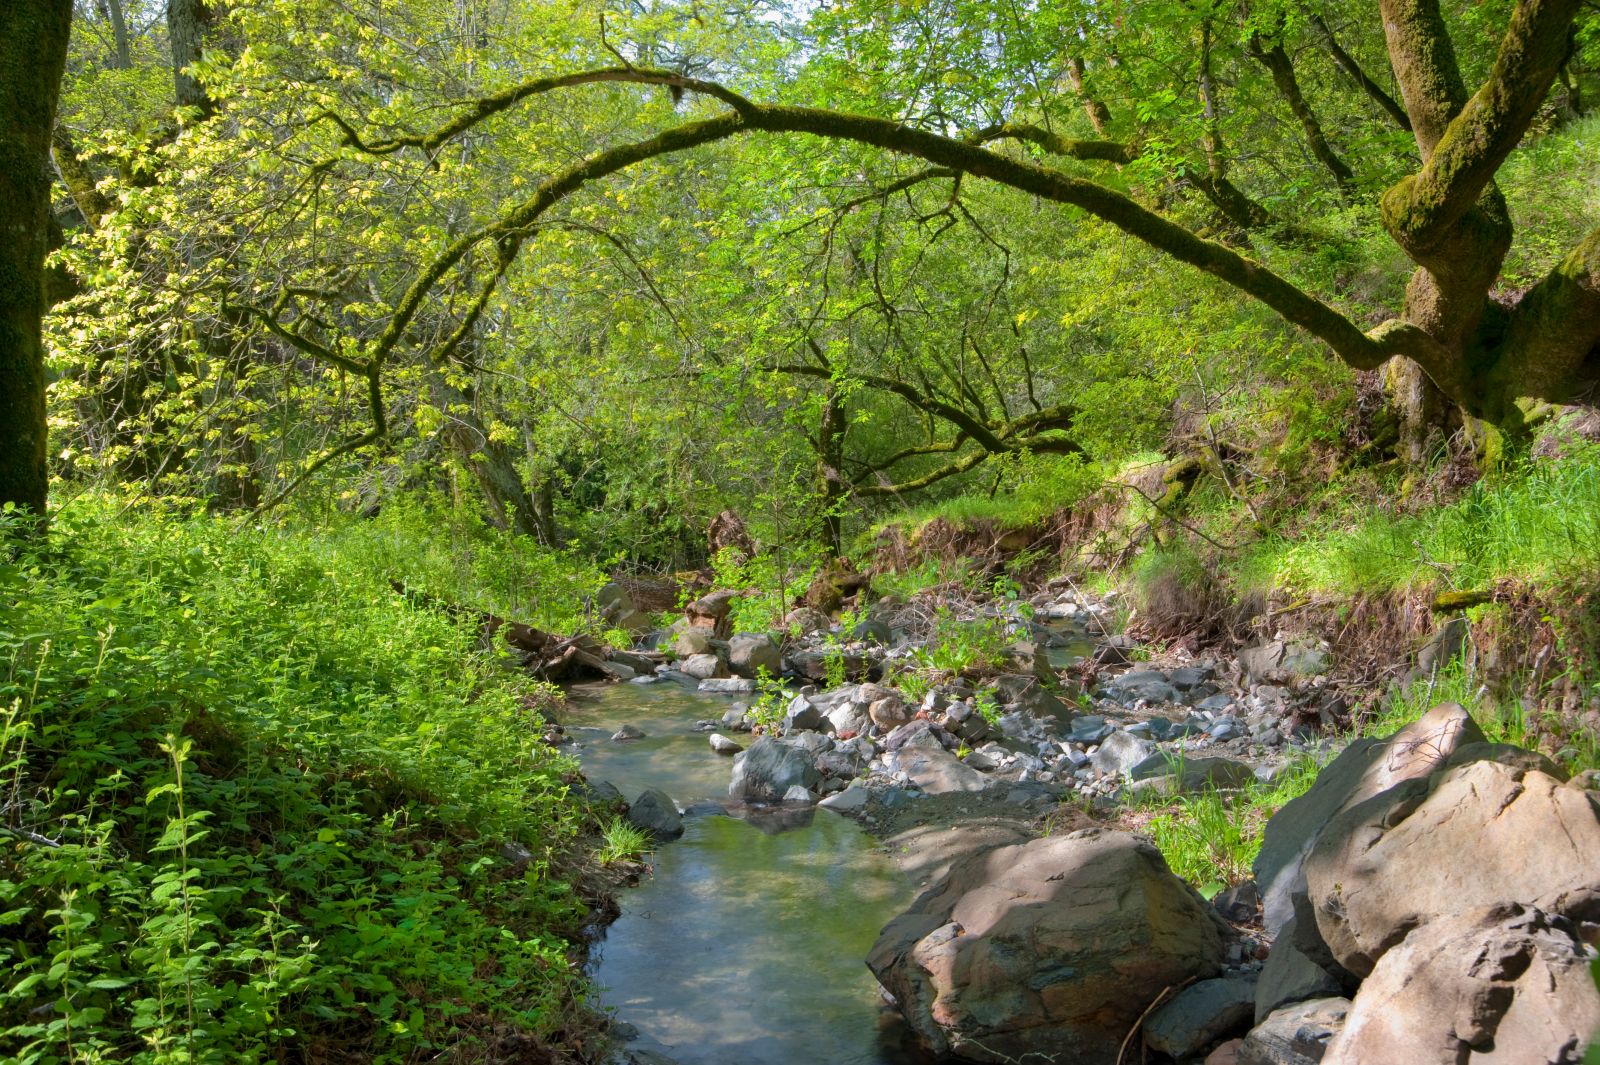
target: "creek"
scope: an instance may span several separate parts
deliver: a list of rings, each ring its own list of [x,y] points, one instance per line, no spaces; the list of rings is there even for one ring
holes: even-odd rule
[[[898,1013],[884,1004],[864,960],[883,925],[910,902],[912,887],[875,842],[854,823],[826,809],[741,806],[726,799],[732,759],[712,752],[706,733],[693,731],[696,720],[721,718],[730,701],[665,682],[577,689],[564,716],[568,734],[582,744],[580,756],[589,779],[610,781],[630,800],[649,787],[662,789],[686,812],[684,837],[659,845],[649,858],[655,872],[620,897],[622,911],[591,955],[602,1004],[614,1010],[633,1051],[652,1050],[684,1065],[909,1065],[924,1062]],[[640,740],[613,741],[610,734],[626,723],[646,733]]]

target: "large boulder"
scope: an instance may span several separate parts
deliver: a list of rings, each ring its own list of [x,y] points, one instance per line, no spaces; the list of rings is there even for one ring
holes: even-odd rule
[[[1358,976],[1371,972],[1376,961],[1414,929],[1447,915],[1502,903],[1522,903],[1579,920],[1600,920],[1600,797],[1568,785],[1540,770],[1480,760],[1401,785],[1346,810],[1329,822],[1305,863],[1307,894],[1304,906],[1337,962]]]
[[[678,667],[681,672],[698,680],[707,680],[724,677],[728,675],[723,663],[718,655],[709,653],[690,655],[679,662]]]
[[[728,618],[731,611],[732,601],[739,593],[732,590],[717,590],[688,603],[685,608],[685,614],[693,627],[709,630],[718,636],[725,636],[729,630]]]
[[[1600,995],[1589,969],[1596,952],[1584,944],[1571,923],[1532,908],[1512,904],[1445,916],[1413,932],[1382,957],[1357,994],[1343,1032],[1333,1040],[1323,1065],[1370,1065],[1384,1062],[1411,1065],[1516,1065],[1533,1061],[1577,1065],[1600,1027]]]
[[[1239,650],[1237,659],[1242,672],[1249,683],[1290,684],[1326,672],[1332,662],[1326,642],[1310,636],[1297,636],[1285,639],[1276,639]]]
[[[1090,763],[1097,772],[1107,776],[1124,777],[1131,773],[1132,769],[1153,754],[1156,749],[1153,743],[1127,732],[1117,731],[1107,737],[1090,757]]]
[[[1342,995],[1346,989],[1341,978],[1300,948],[1296,919],[1291,919],[1280,931],[1261,971],[1256,993],[1254,1019],[1258,1024],[1283,1006],[1303,1001]]]
[[[820,775],[811,757],[802,749],[781,743],[770,737],[761,737],[747,750],[736,756],[729,791],[730,798],[758,802],[778,802],[794,785],[813,790],[820,781]]]
[[[733,673],[739,676],[753,679],[759,677],[763,669],[769,677],[776,678],[782,669],[781,655],[778,646],[771,637],[763,634],[740,634],[732,636],[728,642],[728,664]]]
[[[1040,1055],[1084,1065],[1112,1065],[1128,1032],[1163,989],[1220,973],[1224,928],[1201,897],[1169,871],[1159,852],[1149,843],[1127,834],[1088,830],[997,848],[969,856],[886,926],[868,958],[868,965],[892,995],[909,1023],[932,1051],[981,1062],[998,1062]]]
[[[1459,747],[1485,741],[1483,733],[1459,704],[1445,702],[1386,739],[1364,739],[1352,743],[1320,773],[1310,791],[1287,804],[1268,821],[1253,872],[1263,896],[1263,918],[1267,933],[1274,937],[1295,912],[1295,896],[1305,893],[1304,861],[1321,832],[1338,813],[1409,779],[1426,777],[1442,766]]]

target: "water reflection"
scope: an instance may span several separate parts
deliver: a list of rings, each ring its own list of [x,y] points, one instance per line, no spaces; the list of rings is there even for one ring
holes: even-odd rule
[[[569,713],[568,726],[586,745],[581,755],[591,776],[609,780],[630,797],[648,787],[659,787],[691,811],[684,837],[654,853],[655,875],[621,898],[623,912],[595,952],[595,971],[604,1002],[641,1033],[637,1045],[662,1051],[685,1065],[905,1065],[926,1060],[917,1053],[897,1015],[885,1008],[863,960],[882,925],[910,901],[911,888],[857,825],[824,809],[729,806],[694,802],[725,795],[731,760],[712,752],[704,734],[689,731],[695,719],[719,717],[729,703],[666,685],[620,685]],[[646,738],[617,744],[606,737],[625,721],[644,729]]]

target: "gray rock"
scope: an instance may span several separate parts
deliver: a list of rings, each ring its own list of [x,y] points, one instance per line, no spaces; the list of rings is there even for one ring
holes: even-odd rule
[[[726,727],[743,731],[749,731],[750,725],[747,716],[749,708],[747,704],[736,703],[721,717],[722,724]]]
[[[980,792],[988,787],[989,781],[983,774],[961,761],[937,744],[909,743],[888,758],[888,766],[892,772],[900,772],[927,794],[946,794],[954,792]]]
[[[866,619],[857,624],[852,631],[851,638],[855,640],[864,641],[886,646],[891,642],[891,632],[887,624],[873,619]]]
[[[1298,1003],[1275,1012],[1251,1030],[1240,1047],[1237,1058],[1238,1065],[1315,1065],[1323,1060],[1332,1042],[1345,1025],[1350,1008],[1349,999],[1331,997]],[[1411,1065],[1402,1061],[1371,1061],[1363,1065]]]
[[[1331,659],[1325,642],[1311,637],[1299,636],[1287,639],[1274,640],[1242,649],[1237,656],[1240,667],[1252,684],[1269,683],[1276,684],[1291,683],[1324,673],[1329,669]]]
[[[702,681],[725,676],[726,672],[721,658],[715,654],[703,653],[691,655],[681,660],[678,667],[681,672]]]
[[[1153,744],[1127,732],[1115,732],[1103,741],[1098,750],[1089,756],[1092,766],[1103,775],[1120,777],[1125,776],[1137,765],[1154,753]]]
[[[1308,1000],[1339,996],[1345,993],[1343,982],[1334,974],[1306,954],[1297,944],[1297,924],[1292,918],[1279,932],[1262,970],[1255,1006],[1255,1019],[1258,1024],[1284,1006]]]
[[[865,808],[870,798],[870,791],[859,783],[852,783],[843,790],[822,800],[819,805],[842,814],[858,812]]]
[[[796,731],[813,731],[821,728],[828,719],[806,695],[796,695],[789,703],[782,722],[782,731],[786,734]]]
[[[711,653],[713,649],[713,635],[709,629],[689,628],[679,633],[674,642],[673,650],[680,661],[693,656]]]
[[[699,681],[698,690],[705,693],[734,695],[739,694],[749,694],[756,691],[756,682],[745,678],[715,678]]]
[[[684,830],[681,816],[672,800],[664,793],[656,789],[649,789],[642,793],[630,806],[627,816],[628,822],[658,840],[675,839],[682,835]]]
[[[612,649],[608,653],[608,659],[612,664],[625,666],[637,674],[652,674],[656,667],[656,661],[648,656],[628,651]]]
[[[609,737],[614,741],[623,742],[642,738],[646,735],[641,729],[631,724],[624,724]]]
[[[1242,787],[1254,780],[1254,770],[1247,763],[1221,757],[1194,757],[1177,759],[1158,753],[1143,761],[1129,773],[1134,781],[1132,790],[1138,793],[1154,793],[1172,795],[1200,792],[1213,788],[1223,790]]]
[[[718,754],[734,756],[744,750],[743,746],[735,741],[719,733],[712,732],[709,737],[709,743],[712,750]]]
[[[814,804],[818,797],[810,790],[800,785],[796,784],[787,789],[782,798],[783,803]]]
[[[1229,921],[1242,923],[1254,920],[1260,905],[1260,893],[1254,881],[1246,880],[1226,889],[1215,896],[1212,901],[1213,906],[1224,919]]]
[[[624,800],[622,794],[618,788],[607,780],[590,781],[587,785],[587,797],[591,803],[608,806],[621,804]]]
[[[1203,980],[1187,987],[1148,1017],[1143,1026],[1144,1042],[1152,1050],[1182,1059],[1201,1051],[1223,1038],[1246,1031],[1252,1024],[1257,981],[1254,973]]]
[[[1242,737],[1244,733],[1236,718],[1229,716],[1218,718],[1207,731],[1207,735],[1216,743],[1221,743]]]
[[[781,655],[778,646],[769,636],[762,634],[740,634],[730,637],[728,655],[729,668],[738,676],[754,679],[764,670],[768,676],[776,678],[782,669]]]
[[[820,782],[820,776],[810,756],[798,748],[781,743],[770,737],[761,737],[748,749],[735,757],[733,775],[729,787],[729,797],[747,801],[779,801],[790,788],[797,785],[808,789],[813,788]]]
[[[838,703],[825,711],[829,723],[836,734],[849,732],[859,734],[866,731],[873,723],[864,705],[858,702],[847,700]]]
[[[1188,692],[1211,680],[1215,672],[1211,666],[1190,666],[1173,669],[1166,677],[1167,682],[1182,691]]]

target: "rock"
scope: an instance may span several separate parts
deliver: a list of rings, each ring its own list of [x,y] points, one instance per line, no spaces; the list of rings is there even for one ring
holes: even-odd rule
[[[1168,682],[1164,674],[1151,670],[1136,670],[1125,674],[1113,680],[1106,688],[1107,695],[1126,706],[1140,700],[1153,704],[1175,703],[1181,701],[1179,690]]]
[[[1157,752],[1133,767],[1129,774],[1134,782],[1130,790],[1137,794],[1151,793],[1173,795],[1201,792],[1210,789],[1233,789],[1245,786],[1255,779],[1253,768],[1247,763],[1223,757],[1174,757],[1164,752]]]
[[[1280,931],[1262,968],[1255,1006],[1255,1020],[1259,1024],[1275,1011],[1286,1005],[1309,1000],[1342,995],[1345,989],[1341,980],[1297,947],[1296,920],[1292,918]]]
[[[846,679],[863,679],[868,673],[868,660],[862,655],[855,652],[812,649],[806,649],[792,653],[787,662],[794,673],[809,680],[820,683],[828,681],[830,662],[837,660],[837,668]]]
[[[1251,684],[1287,684],[1325,673],[1329,667],[1331,659],[1325,642],[1311,637],[1299,636],[1293,638],[1274,640],[1244,648],[1237,655],[1239,665]]]
[[[1287,804],[1268,821],[1253,872],[1263,896],[1263,919],[1268,936],[1274,936],[1295,911],[1294,895],[1305,893],[1304,862],[1319,834],[1339,812],[1408,779],[1427,776],[1446,761],[1456,749],[1467,744],[1484,742],[1484,735],[1459,704],[1444,703],[1387,739],[1357,740],[1321,771],[1309,792]]]
[[[817,796],[810,790],[796,783],[787,789],[782,798],[783,803],[794,803],[810,805],[817,801]]]
[[[713,637],[707,629],[689,628],[679,633],[673,644],[673,651],[680,660],[696,655],[712,653],[714,648]]]
[[[684,830],[681,816],[672,800],[664,793],[656,789],[648,789],[631,803],[627,816],[628,822],[658,840],[675,839],[682,835]]]
[[[731,602],[739,594],[732,590],[717,590],[691,602],[685,608],[685,614],[690,620],[693,626],[725,634],[727,627],[726,620],[731,610]]]
[[[750,724],[747,717],[749,709],[748,705],[743,703],[735,703],[721,718],[722,724],[726,727],[742,731],[750,731]]]
[[[1314,1065],[1323,1060],[1329,1046],[1345,1025],[1350,1006],[1349,999],[1331,997],[1298,1003],[1275,1012],[1251,1030],[1240,1046],[1237,1058],[1238,1065]],[[1411,1065],[1402,1059],[1390,1061],[1376,1059],[1363,1065]]]
[[[768,737],[761,737],[747,750],[736,756],[728,793],[731,798],[759,802],[779,801],[790,788],[797,785],[808,789],[813,788],[820,782],[820,776],[810,757],[803,751]]]
[[[1429,636],[1417,653],[1417,669],[1424,675],[1430,674],[1447,665],[1460,654],[1469,630],[1466,618],[1461,615],[1449,619]]]
[[[1150,1049],[1182,1059],[1201,1051],[1224,1037],[1246,1031],[1252,1024],[1257,981],[1254,974],[1202,980],[1187,987],[1150,1015],[1143,1024],[1144,1041]]]
[[[953,1054],[972,1061],[997,1062],[1039,1055],[1086,1065],[1109,1065],[1117,1059],[1120,1043],[1162,989],[1219,973],[1223,951],[1221,926],[1202,899],[1170,871],[1153,845],[1127,834],[1088,830],[1001,847],[967,857],[886,926],[868,958],[869,967],[888,990],[913,1029],[936,1055]]]
[[[1445,916],[1409,934],[1403,942],[1384,954],[1356,996],[1344,1028],[1323,1060],[1326,1065],[1368,1065],[1387,1062],[1408,1065],[1478,1065],[1553,1062],[1578,1064],[1600,1028],[1600,995],[1589,969],[1596,953],[1579,938],[1571,923],[1532,908],[1512,904]]]
[[[885,732],[892,730],[908,721],[910,716],[904,703],[898,696],[891,696],[872,702],[868,708],[868,715],[872,723]]]
[[[927,794],[946,794],[954,792],[981,792],[989,786],[988,778],[936,744],[909,743],[905,745],[896,753],[890,755],[887,761],[890,770],[900,772]]]
[[[719,733],[712,732],[709,737],[709,744],[714,752],[724,755],[734,755],[744,750],[743,746],[735,741]]]
[[[763,670],[769,677],[776,678],[782,669],[782,660],[778,646],[769,636],[762,634],[756,635],[743,634],[732,636],[728,643],[728,654],[729,668],[738,676],[754,679],[758,678]]]
[[[816,758],[821,754],[832,749],[833,745],[832,739],[823,733],[811,731],[797,731],[779,738],[779,742],[803,751],[815,763]]]
[[[898,727],[886,735],[883,740],[883,746],[886,751],[897,752],[915,737],[920,734],[925,733],[932,727],[929,720],[922,718],[918,718]]]
[[[1103,715],[1087,715],[1073,720],[1068,738],[1072,741],[1088,745],[1100,743],[1116,731],[1114,726],[1109,725]]]
[[[888,625],[881,621],[873,619],[866,619],[857,624],[851,632],[851,639],[875,644],[886,647],[891,641],[891,632]]]
[[[822,800],[819,805],[842,814],[858,812],[865,808],[870,798],[870,791],[858,782],[851,784],[843,790]]]
[[[614,806],[619,805],[624,801],[622,793],[614,784],[605,780],[589,782],[586,786],[586,796],[591,803],[606,806]]]
[[[680,671],[698,680],[707,680],[728,675],[719,656],[710,653],[692,655],[680,661],[678,667]]]
[[[796,634],[803,637],[815,632],[828,632],[831,628],[831,623],[827,615],[810,607],[802,606],[791,611],[783,620],[785,631]]]
[[[716,678],[699,681],[698,690],[704,693],[736,695],[753,693],[756,689],[756,681],[744,678]]]
[[[1190,666],[1175,669],[1166,675],[1166,681],[1174,687],[1186,693],[1211,680],[1215,673],[1215,669],[1210,666]]]
[[[856,701],[844,701],[836,704],[825,711],[827,719],[836,735],[847,733],[859,734],[865,732],[873,723],[865,706]]]
[[[631,724],[624,724],[609,737],[614,741],[623,742],[643,738],[645,734],[642,730]]]
[[[1212,900],[1213,906],[1225,920],[1242,923],[1254,920],[1260,905],[1260,893],[1254,881],[1247,880],[1232,886],[1217,894]]]
[[[1102,775],[1121,777],[1127,775],[1134,767],[1154,753],[1154,746],[1149,742],[1126,732],[1115,732],[1101,742],[1099,749],[1089,756],[1091,764]]]
[[[813,731],[821,728],[828,720],[810,699],[803,695],[796,695],[789,703],[782,722],[782,731],[785,735],[797,731]]]
[[[1523,903],[1576,920],[1600,920],[1600,799],[1539,771],[1481,760],[1403,784],[1344,811],[1327,825],[1306,861],[1307,905],[1319,932],[1340,965],[1361,976],[1371,972],[1375,961],[1412,931],[1443,916],[1501,903]]]
[[[1238,1054],[1243,1045],[1243,1039],[1231,1039],[1220,1045],[1205,1058],[1203,1065],[1238,1065],[1239,1059]]]
[[[608,661],[615,665],[622,665],[636,674],[643,675],[653,674],[656,667],[656,660],[646,655],[624,650],[612,649],[608,651]]]

